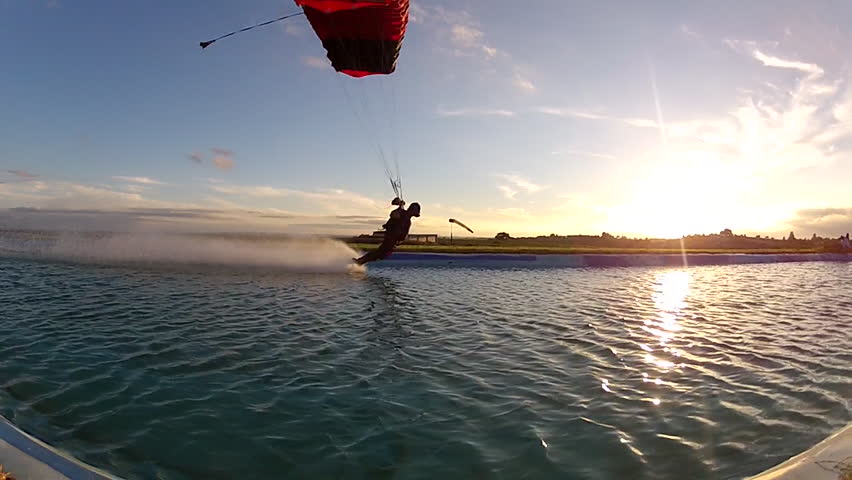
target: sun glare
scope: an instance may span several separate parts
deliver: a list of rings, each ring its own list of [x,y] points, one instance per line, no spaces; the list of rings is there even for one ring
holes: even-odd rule
[[[678,321],[681,310],[686,307],[686,299],[689,293],[690,274],[685,271],[673,271],[660,274],[657,279],[655,289],[651,296],[654,306],[657,311],[656,318],[644,321],[643,329],[657,340],[658,344],[650,347],[644,344],[640,346],[645,350],[644,358],[646,363],[652,364],[661,370],[669,370],[675,367],[677,363],[660,358],[654,354],[655,350],[665,353],[677,355],[668,345],[682,328]]]
[[[679,238],[685,235],[700,233],[713,233],[723,229],[752,224],[753,220],[749,210],[741,208],[755,179],[722,162],[712,152],[682,152],[650,169],[635,181],[627,203],[612,210],[610,218],[611,224],[619,226],[618,230],[656,238]]]

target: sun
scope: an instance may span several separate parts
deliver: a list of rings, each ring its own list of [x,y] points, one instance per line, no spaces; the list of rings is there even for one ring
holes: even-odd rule
[[[626,203],[613,209],[610,213],[610,224],[615,225],[612,229],[654,238],[678,238],[689,234],[718,232],[724,229],[749,224],[751,214],[742,208],[751,182],[749,177],[722,163],[712,154],[705,152],[686,152],[672,157],[648,169],[634,181]]]

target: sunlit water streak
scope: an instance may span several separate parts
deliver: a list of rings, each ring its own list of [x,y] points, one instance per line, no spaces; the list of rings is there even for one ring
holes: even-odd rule
[[[368,275],[272,273],[206,269],[86,265],[0,258],[0,412],[27,431],[91,463],[130,479],[321,478],[423,478],[718,479],[751,475],[803,450],[852,419],[852,294],[848,286],[852,265],[827,263],[700,267],[678,270],[661,268],[514,270],[372,268]]]

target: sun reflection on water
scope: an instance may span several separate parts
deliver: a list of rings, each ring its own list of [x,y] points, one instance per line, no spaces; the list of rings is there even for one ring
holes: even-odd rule
[[[663,374],[677,367],[677,363],[667,358],[680,356],[680,352],[670,345],[682,328],[679,322],[682,310],[687,306],[686,300],[689,293],[690,274],[685,271],[670,271],[659,274],[656,279],[654,291],[651,295],[655,310],[654,317],[643,321],[642,330],[650,335],[646,342],[639,345],[643,352],[642,359],[653,368],[655,374]],[[654,378],[653,374],[643,373],[643,383],[651,383],[655,385],[662,385],[666,383],[660,378]],[[660,405],[661,401],[658,397],[644,399],[656,406]]]

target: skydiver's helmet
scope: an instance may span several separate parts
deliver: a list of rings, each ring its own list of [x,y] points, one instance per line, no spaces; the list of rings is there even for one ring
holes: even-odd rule
[[[410,216],[417,217],[421,216],[420,215],[420,207],[419,203],[415,202],[411,204],[410,205],[407,210]]]
[[[405,204],[405,202],[398,197],[396,197],[392,200],[391,204],[397,206],[401,206]]]

